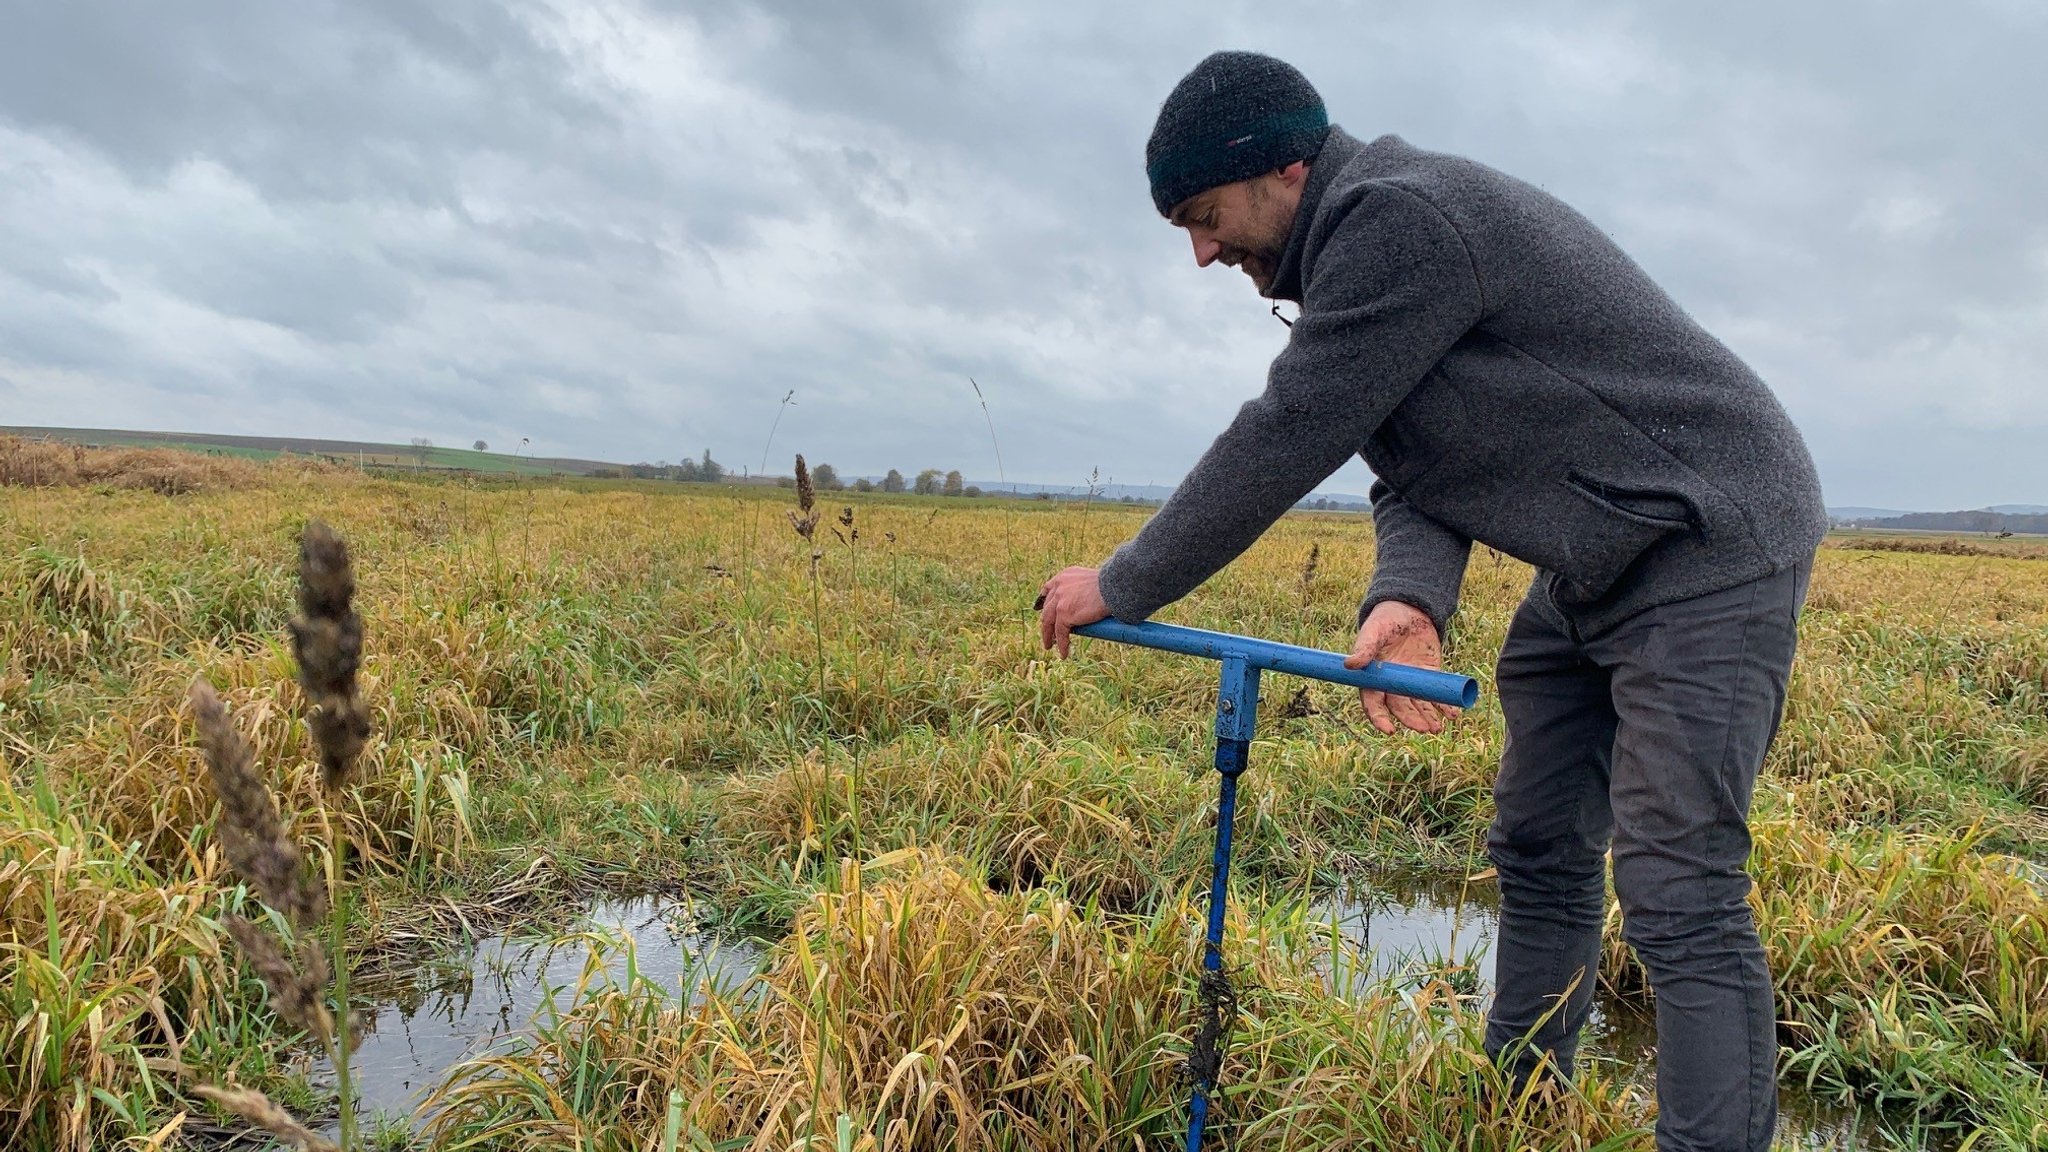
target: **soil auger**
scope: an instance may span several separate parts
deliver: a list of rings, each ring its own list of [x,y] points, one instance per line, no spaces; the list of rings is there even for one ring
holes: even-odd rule
[[[1187,1064],[1192,1086],[1186,1152],[1200,1152],[1222,1061],[1222,1045],[1235,999],[1223,967],[1222,942],[1238,777],[1249,767],[1249,746],[1254,733],[1261,671],[1273,671],[1470,709],[1478,697],[1478,684],[1472,677],[1378,661],[1356,670],[1344,667],[1344,657],[1336,653],[1253,638],[1155,622],[1129,624],[1112,618],[1072,629],[1077,635],[1220,661],[1221,677],[1216,709],[1214,766],[1220,777],[1220,795],[1201,989],[1205,1018],[1199,1029]]]

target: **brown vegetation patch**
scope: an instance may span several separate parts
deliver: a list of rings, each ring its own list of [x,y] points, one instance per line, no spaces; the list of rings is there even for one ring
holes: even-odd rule
[[[1853,551],[1874,551],[1965,556],[1982,556],[2012,559],[2048,559],[2048,546],[2027,542],[1989,537],[1981,541],[1971,541],[1952,536],[1936,537],[1878,536],[1841,538],[1830,545],[1834,548]]]
[[[97,485],[175,495],[196,491],[255,486],[263,481],[273,468],[246,459],[212,456],[176,448],[87,447],[83,445],[0,435],[0,485],[23,487],[77,487]],[[334,471],[334,466],[307,460],[296,460],[295,467]]]

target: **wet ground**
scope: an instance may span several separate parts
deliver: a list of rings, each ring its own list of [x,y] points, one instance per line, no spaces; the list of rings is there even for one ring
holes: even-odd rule
[[[1466,980],[1483,1005],[1491,984],[1498,910],[1497,890],[1490,880],[1470,881],[1436,876],[1387,878],[1371,889],[1316,905],[1316,918],[1335,924],[1351,942],[1369,951],[1371,971],[1347,975],[1351,988],[1450,973],[1463,992]],[[1779,1145],[1814,1152],[1897,1152],[1954,1146],[1894,1135],[1904,1118],[1879,1116],[1872,1111],[1828,1103],[1790,1086],[1781,1086]],[[1581,1059],[1611,1062],[1625,1078],[1650,1089],[1655,1071],[1655,1021],[1647,1007],[1615,998],[1602,987],[1581,1043]]]
[[[551,941],[496,935],[365,990],[377,1005],[374,1028],[353,1059],[364,1116],[407,1117],[454,1063],[503,1043],[554,1007],[566,1007],[589,964],[592,942],[601,936],[630,941],[637,975],[678,993],[687,980],[737,983],[757,966],[763,949],[754,942],[717,941],[695,928],[685,905],[667,899],[599,901]],[[1451,969],[1458,986],[1483,1000],[1491,980],[1497,898],[1490,882],[1403,878],[1317,905],[1314,914],[1367,950],[1369,970],[1335,974],[1337,988],[1354,988]],[[1787,1088],[1783,1094],[1780,1142],[1799,1149],[1881,1152],[1925,1146],[1887,1135],[1876,1115],[1831,1106]],[[1585,1057],[1616,1062],[1625,1074],[1648,1084],[1654,1069],[1654,1027],[1642,1008],[1610,998],[1603,990],[1583,1045]],[[624,949],[611,948],[612,979],[622,974]]]
[[[365,1116],[407,1117],[456,1062],[491,1050],[555,1008],[566,1010],[591,961],[593,944],[604,943],[608,978],[622,978],[625,952],[613,942],[631,942],[635,975],[657,987],[679,993],[686,979],[734,984],[752,973],[762,952],[756,943],[715,939],[696,929],[685,905],[670,899],[648,898],[597,901],[550,939],[498,934],[406,972],[372,983],[362,994],[376,1005],[373,1028],[350,1061]]]

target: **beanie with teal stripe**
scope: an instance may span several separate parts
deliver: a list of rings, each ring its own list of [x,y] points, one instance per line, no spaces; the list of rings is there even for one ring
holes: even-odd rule
[[[1278,59],[1252,52],[1221,51],[1207,57],[1179,82],[1162,105],[1146,148],[1146,166],[1155,205],[1163,216],[1179,203],[1211,188],[1249,178],[1316,155],[1330,127],[1321,96],[1298,70]]]

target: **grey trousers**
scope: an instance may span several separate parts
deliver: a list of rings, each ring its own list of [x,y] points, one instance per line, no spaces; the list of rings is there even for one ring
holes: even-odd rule
[[[1586,636],[1536,588],[1517,612],[1500,656],[1497,689],[1508,727],[1487,848],[1498,873],[1501,902],[1495,996],[1486,1024],[1486,1050],[1519,1081],[1538,1071],[1546,1054],[1567,1077],[1593,998],[1601,949],[1607,849],[1626,938],[1644,964],[1657,1001],[1657,1147],[1664,1152],[1766,1152],[1774,1134],[1777,1106],[1774,990],[1749,907],[1747,816],[1757,775],[1779,724],[1811,562],[1776,576],[1639,614],[1599,635]]]

